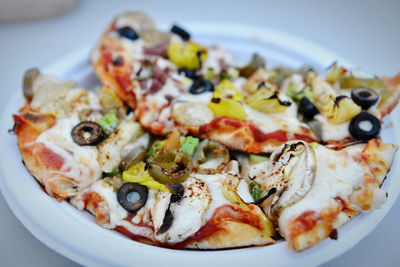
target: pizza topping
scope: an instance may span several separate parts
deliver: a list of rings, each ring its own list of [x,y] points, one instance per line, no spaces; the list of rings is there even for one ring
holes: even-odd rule
[[[23,93],[26,100],[31,101],[33,97],[34,93],[34,82],[39,75],[40,73],[38,69],[37,68],[33,68],[26,71],[25,71],[23,79]]]
[[[250,154],[248,158],[249,165],[250,164],[256,164],[267,161],[268,160],[270,159],[266,156],[253,154]]]
[[[199,179],[190,176],[183,184],[184,188],[184,194],[180,200],[175,203],[171,194],[160,192],[157,195],[157,199],[153,212],[154,229],[156,233],[155,238],[162,242],[175,243],[183,241],[198,231],[205,222],[204,217],[212,200],[207,184]],[[158,231],[163,227],[163,231]]]
[[[265,199],[261,205],[266,213],[271,219],[275,220],[283,209],[294,204],[303,198],[311,188],[314,181],[316,169],[316,159],[314,151],[306,142],[300,142],[302,141],[285,144],[282,149],[272,154],[267,177],[261,177],[256,181],[262,184],[262,195],[269,195],[269,198]],[[270,193],[273,188],[275,193],[271,195]]]
[[[266,113],[278,113],[283,112],[291,105],[290,101],[280,99],[278,91],[268,86],[264,86],[264,82],[257,88],[256,92],[246,97],[245,100],[246,104],[255,109],[261,112]]]
[[[217,116],[233,118],[237,119],[242,120],[246,119],[248,115],[247,114],[242,104],[234,100],[229,99],[213,98],[208,105],[208,106]]]
[[[97,119],[98,126],[99,124],[103,131],[108,137],[118,126],[119,122],[119,121],[115,114],[113,112],[112,114],[108,114],[102,117],[98,120]]]
[[[175,102],[172,107],[172,116],[175,121],[184,126],[191,126],[196,127],[206,124],[210,122],[214,119],[214,115],[212,111],[208,108],[207,104],[203,103],[187,102]]]
[[[198,173],[205,174],[214,174],[221,171],[225,169],[230,159],[229,152],[227,148],[223,145],[217,142],[212,141],[205,139],[199,144],[193,156],[193,161],[196,166],[195,169]]]
[[[135,164],[130,167],[125,171],[122,174],[122,180],[126,182],[128,182],[137,183],[145,186],[150,189],[154,189],[165,192],[169,192],[169,190],[165,185],[160,183],[153,178],[153,177],[149,175],[148,171],[144,169],[146,169],[146,163],[142,161]]]
[[[88,121],[85,121],[81,122],[72,129],[71,134],[73,141],[77,144],[82,146],[89,145],[94,146],[99,144],[104,139],[104,135],[102,129],[100,125],[94,122]]]
[[[179,74],[183,73],[185,76],[186,77],[190,79],[196,79],[197,77],[197,71],[195,70],[191,70],[184,68],[179,68],[178,71]]]
[[[136,147],[135,147],[125,156],[123,161],[122,164],[124,167],[124,169],[128,169],[134,165],[145,160],[146,158],[146,151],[144,146],[138,146]]]
[[[169,42],[170,36],[169,34],[159,31],[155,29],[150,29],[146,31],[145,31],[141,34],[141,38],[145,41],[145,43],[153,46],[153,47],[162,43]]]
[[[210,91],[214,91],[214,87],[212,83],[209,81],[205,79],[201,78],[198,78],[194,80],[189,90],[190,93],[195,95]]]
[[[207,49],[193,42],[189,41],[186,44],[184,48],[182,48],[182,43],[178,42],[173,42],[169,44],[168,51],[168,56],[171,61],[180,68],[185,68],[191,70],[197,69],[201,67],[201,63],[205,61],[207,57]]]
[[[136,183],[124,183],[119,189],[117,195],[118,201],[122,207],[126,209],[128,211],[134,213],[141,209],[146,203],[147,201],[148,195],[148,191],[147,187],[144,186]]]
[[[178,184],[184,182],[189,176],[192,170],[192,161],[191,157],[187,154],[183,152],[177,151],[167,151],[165,152],[161,152],[152,157],[147,163],[146,165],[148,173],[157,181],[163,184]]]
[[[379,98],[379,97],[378,93],[371,89],[367,88],[356,88],[351,91],[351,97],[355,103],[362,107],[362,109],[366,110],[378,102]]]
[[[132,28],[128,26],[127,26],[117,29],[118,34],[122,37],[126,38],[133,41],[139,38],[139,37],[135,30]]]
[[[146,135],[141,127],[141,126],[132,119],[127,119],[122,121],[115,131],[103,142],[98,146],[99,154],[99,162],[102,169],[106,173],[110,172],[118,167],[123,159],[134,147],[142,145],[147,146],[149,137],[147,133]]]
[[[239,90],[228,80],[223,80],[218,86],[213,95],[213,97],[209,103],[208,106],[216,115],[221,116],[225,116],[230,118],[234,118],[242,120],[246,119],[248,115],[247,114],[244,107],[240,101],[243,101],[243,96]]]
[[[199,144],[199,139],[191,136],[187,136],[187,137],[182,136],[181,138],[180,136],[180,150],[192,156],[196,150],[196,149]]]
[[[255,202],[257,202],[260,198],[260,188],[258,184],[254,182],[252,182],[251,184],[250,182],[251,194]]]
[[[303,96],[300,101],[298,107],[298,112],[304,116],[302,117],[306,120],[312,120],[315,115],[319,113],[319,112],[315,105],[305,96]]]
[[[245,66],[238,69],[241,77],[242,76],[248,78],[260,68],[264,68],[266,64],[265,63],[265,59],[258,54],[256,53],[254,54],[253,55],[251,61]]]
[[[377,118],[373,115],[371,113],[365,112],[361,112],[361,113],[354,117],[351,121],[349,127],[349,131],[351,135],[355,138],[363,141],[367,141],[378,136],[380,132],[381,128],[381,124],[378,118]]]
[[[155,71],[154,72],[155,67],[153,63],[151,61],[147,60],[142,60],[144,61],[138,61],[136,65],[135,63],[135,67],[137,66],[137,71],[136,68],[135,68],[135,72],[131,77],[131,79],[140,81],[145,80],[152,77]],[[165,81],[161,82],[164,83],[165,83]]]
[[[183,40],[188,41],[190,38],[190,34],[185,30],[177,25],[173,25],[171,29],[171,32],[176,34],[180,36]]]
[[[361,112],[361,107],[356,104],[355,104],[351,98],[342,95],[337,97],[332,101],[331,101],[327,104],[327,108],[325,112],[324,113],[327,117],[329,121],[330,122],[334,124],[341,124],[350,120],[359,113]]]

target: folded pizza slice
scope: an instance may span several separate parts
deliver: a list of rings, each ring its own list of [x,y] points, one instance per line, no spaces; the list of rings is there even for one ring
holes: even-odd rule
[[[387,196],[381,186],[393,162],[397,146],[392,144],[383,144],[380,139],[371,139],[368,143],[349,146],[340,150],[332,150],[317,144],[310,145],[300,141],[286,144],[272,155],[270,160],[254,165],[250,165],[244,169],[244,175],[259,186],[261,194],[258,201],[267,215],[279,229],[279,233],[289,242],[289,246],[296,251],[302,251],[329,237],[336,239],[338,234],[337,229],[351,219],[360,212],[378,208],[383,204]]]

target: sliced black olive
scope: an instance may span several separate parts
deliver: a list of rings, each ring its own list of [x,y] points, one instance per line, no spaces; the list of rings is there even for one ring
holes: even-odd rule
[[[115,66],[122,66],[124,63],[123,58],[120,56],[116,57],[112,62],[112,64]]]
[[[135,40],[139,38],[139,37],[135,30],[128,26],[127,26],[117,29],[118,34],[122,37],[132,40]]]
[[[179,68],[178,71],[179,75],[180,73],[184,73],[184,75],[188,78],[192,79],[196,79],[197,77],[196,70],[189,70],[185,68]]]
[[[315,106],[307,97],[303,96],[299,103],[298,110],[299,113],[303,114],[304,119],[308,120],[312,120],[315,115],[319,113],[318,109]]]
[[[170,210],[170,205],[166,211],[164,218],[163,223],[160,228],[156,233],[157,235],[165,233],[171,226],[174,218]]]
[[[31,68],[33,69],[29,69],[24,73],[23,82],[23,92],[24,96],[28,101],[32,100],[33,96],[33,85],[35,80],[40,73],[38,69],[36,68]]]
[[[366,110],[376,103],[379,99],[379,97],[378,93],[371,89],[367,88],[361,88],[363,87],[359,88],[356,88],[351,91],[351,97],[356,104],[362,107],[362,109]]]
[[[171,32],[176,34],[180,36],[183,40],[189,40],[191,36],[190,35],[187,31],[180,27],[176,25],[173,25],[171,29]]]
[[[190,88],[189,91],[191,94],[199,94],[210,91],[214,91],[214,86],[211,82],[207,80],[202,78],[199,78],[195,80],[194,79],[193,83]]]
[[[141,185],[137,183],[124,183],[119,189],[117,195],[118,201],[121,206],[128,211],[133,213],[137,211],[143,207],[146,204],[148,196],[148,188],[145,186]],[[135,192],[139,194],[139,198],[138,198],[131,193]]]
[[[96,145],[100,143],[104,138],[104,135],[101,126],[94,122],[90,121],[83,121],[78,124],[72,129],[71,134],[73,141],[77,144],[82,146],[87,145]]]
[[[367,141],[379,135],[381,128],[381,124],[378,118],[377,118],[373,115],[371,113],[365,112],[361,112],[361,113],[354,117],[350,122],[349,127],[349,131],[352,136],[357,139],[363,141]]]
[[[170,202],[175,203],[173,202],[178,202],[183,197],[184,193],[184,188],[182,184],[167,184],[166,186],[170,191],[172,195],[171,196]]]

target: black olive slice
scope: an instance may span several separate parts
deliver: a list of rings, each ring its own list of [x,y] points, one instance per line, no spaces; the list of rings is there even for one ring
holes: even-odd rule
[[[367,141],[373,138],[378,136],[381,129],[381,124],[378,118],[377,118],[373,115],[371,113],[365,112],[361,112],[361,113],[354,117],[350,122],[349,127],[349,131],[352,136],[357,139],[363,141]]]
[[[362,107],[362,109],[366,110],[376,103],[379,99],[379,97],[378,93],[371,89],[367,88],[356,88],[351,91],[351,97],[356,104]]]
[[[214,87],[212,83],[209,81],[205,79],[201,78],[194,80],[193,83],[190,88],[189,91],[191,94],[199,94],[210,91],[214,91]]]
[[[184,73],[184,75],[188,78],[192,79],[196,79],[197,77],[196,70],[189,70],[185,68],[179,68],[178,71],[179,75],[180,73]]]
[[[170,198],[171,203],[177,202],[181,200],[184,194],[184,188],[182,184],[166,184],[166,186],[170,191],[172,195],[171,196],[171,200]]]
[[[140,209],[146,204],[148,196],[148,188],[145,186],[141,185],[137,183],[124,183],[119,189],[117,194],[117,198],[119,203],[122,207],[128,211],[133,213],[139,210]],[[139,199],[130,199],[133,197],[129,194],[133,192],[135,192],[139,194]]]
[[[171,32],[176,34],[180,36],[183,40],[189,40],[191,36],[190,35],[187,31],[180,27],[176,25],[173,25],[171,29]]]
[[[127,26],[117,29],[118,34],[122,37],[132,40],[132,41],[138,39],[139,37],[135,30],[128,26]]]
[[[90,121],[83,121],[78,124],[72,129],[71,134],[73,141],[77,144],[82,146],[89,145],[96,145],[100,143],[104,138],[104,135],[101,126],[94,122]]]
[[[166,211],[164,218],[163,223],[160,228],[156,233],[157,235],[165,233],[171,226],[174,218],[170,210],[170,205]]]
[[[303,96],[300,101],[299,103],[298,110],[299,113],[303,114],[304,119],[308,120],[312,120],[315,115],[319,113],[318,109],[315,106],[307,97]]]

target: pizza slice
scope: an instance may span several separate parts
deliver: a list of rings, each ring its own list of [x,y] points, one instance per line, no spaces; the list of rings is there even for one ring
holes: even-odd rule
[[[384,116],[390,113],[397,104],[400,97],[400,74],[392,78],[380,78],[376,76],[368,74],[359,70],[351,71],[340,66],[335,62],[329,69],[324,78],[316,76],[314,72],[303,73],[303,75],[296,74],[291,74],[288,78],[284,79],[280,90],[290,95],[299,105],[299,114],[303,119],[312,129],[322,143],[328,144],[332,147],[340,148],[352,142],[365,141],[378,136],[381,128],[381,123]]]
[[[154,245],[177,249],[218,249],[273,244],[275,233],[273,226],[259,207],[255,205],[245,180],[240,176],[238,162],[230,159],[228,151],[223,145],[204,139],[199,145],[197,138],[174,135],[180,139],[173,138],[172,132],[167,140],[154,142],[150,149],[140,146],[133,147],[129,156],[124,158],[120,164],[120,173],[108,176],[71,198],[70,203],[80,210],[87,210],[96,216],[97,223],[106,229],[114,229],[135,240]]]
[[[14,115],[15,124],[14,129],[18,139],[18,146],[20,150],[23,162],[29,172],[41,183],[48,194],[60,200],[67,199],[77,194],[100,178],[102,174],[101,163],[96,160],[101,154],[96,147],[113,129],[119,121],[129,121],[135,125],[136,132],[144,133],[139,124],[134,122],[134,119],[126,116],[126,109],[123,103],[106,87],[101,94],[97,95],[93,92],[75,87],[74,82],[65,82],[54,76],[41,74],[36,68],[26,71],[24,78],[24,95],[26,99],[26,105],[21,108],[18,115]],[[132,139],[127,141],[135,140],[137,136],[130,134]]]
[[[271,159],[254,165],[248,165],[243,171],[246,178],[260,188],[260,197],[258,201],[267,215],[279,229],[279,233],[289,242],[289,246],[296,251],[302,251],[329,237],[336,239],[338,235],[337,229],[351,219],[360,212],[380,207],[386,199],[387,195],[381,186],[393,162],[398,146],[391,144],[385,144],[378,138],[370,140],[367,144],[352,145],[340,150],[332,150],[316,143],[310,144],[300,141],[289,142],[271,155]]]
[[[169,33],[157,31],[148,17],[140,13],[126,13],[116,17],[92,51],[91,61],[100,80],[117,93],[135,112],[136,117],[143,127],[153,133],[164,136],[173,129],[178,129],[182,132],[221,142],[230,148],[254,153],[269,152],[287,140],[298,139],[313,141],[316,137],[307,124],[300,121],[297,117],[297,105],[284,93],[280,93],[274,84],[268,82],[256,84],[255,88],[242,89],[247,79],[241,75],[248,76],[258,68],[266,66],[264,60],[256,55],[248,66],[236,69],[234,59],[227,51],[215,45],[203,46],[192,41],[189,34],[181,28],[176,26]]]

